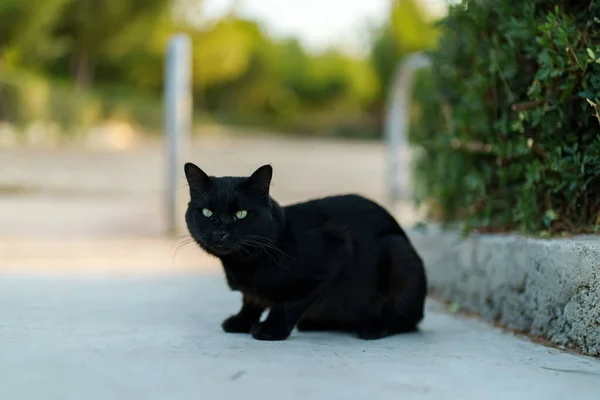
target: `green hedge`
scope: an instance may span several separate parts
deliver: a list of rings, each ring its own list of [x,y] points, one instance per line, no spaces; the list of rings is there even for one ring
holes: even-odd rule
[[[600,1],[495,0],[463,1],[450,7],[448,16],[439,23],[442,31],[439,48],[431,53],[433,67],[419,76],[415,91],[418,115],[412,126],[410,138],[418,149],[415,164],[415,190],[419,201],[426,201],[433,217],[444,222],[466,222],[466,230],[497,231],[519,230],[524,233],[546,235],[599,232],[600,223]]]

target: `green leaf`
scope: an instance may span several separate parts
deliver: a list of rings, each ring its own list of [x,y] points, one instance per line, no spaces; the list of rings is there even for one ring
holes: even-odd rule
[[[454,303],[449,304],[447,310],[448,308],[448,312],[455,314],[459,313],[461,311],[461,307],[459,304],[452,302]]]
[[[558,219],[558,215],[555,210],[550,209],[546,211],[546,212],[544,215],[544,224],[546,227],[550,227],[551,224],[557,219]]]

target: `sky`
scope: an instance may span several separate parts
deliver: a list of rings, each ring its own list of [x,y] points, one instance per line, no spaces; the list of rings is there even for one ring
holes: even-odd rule
[[[250,17],[258,20],[262,23],[269,33],[277,37],[293,36],[298,38],[309,51],[321,51],[334,46],[353,53],[361,53],[367,50],[368,42],[369,26],[378,26],[385,20],[389,7],[389,0],[204,0],[202,12],[205,18],[218,18],[228,11],[235,2],[237,12],[244,17]],[[420,0],[426,9],[436,16],[443,12],[445,0]]]

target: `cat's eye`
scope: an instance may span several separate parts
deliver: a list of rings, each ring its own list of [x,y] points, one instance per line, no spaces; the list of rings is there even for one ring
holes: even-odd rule
[[[212,216],[213,214],[214,213],[210,210],[206,208],[203,208],[202,210],[202,214],[206,217],[208,218]]]
[[[236,212],[235,215],[237,219],[241,219],[245,218],[248,214],[248,211],[246,210],[240,210]]]

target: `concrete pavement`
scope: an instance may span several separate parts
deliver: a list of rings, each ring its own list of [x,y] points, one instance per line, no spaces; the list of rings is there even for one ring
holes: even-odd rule
[[[505,333],[479,321],[446,314],[440,304],[431,301],[422,333],[395,337],[375,342],[364,342],[346,335],[323,333],[294,333],[289,341],[274,343],[257,342],[246,336],[227,335],[220,330],[220,321],[239,308],[239,296],[228,291],[215,260],[204,256],[194,245],[180,247],[186,239],[175,241],[162,237],[162,149],[159,142],[121,153],[86,152],[75,149],[36,150],[26,149],[0,150],[0,400],[161,399],[332,399],[336,394],[345,399],[544,399],[600,399],[600,361],[551,349]],[[192,159],[208,171],[219,175],[245,173],[268,161],[275,165],[274,195],[283,203],[336,193],[357,192],[381,201],[383,197],[383,147],[379,144],[331,141],[304,141],[268,138],[262,139],[233,136],[215,139],[201,138],[192,151]],[[415,218],[414,209],[394,210],[407,227]]]
[[[262,399],[332,399],[334,395],[344,399],[454,399],[465,400],[522,399],[559,400],[570,398],[581,400],[600,398],[600,360],[575,355],[529,342],[475,320],[446,314],[439,303],[430,302],[421,333],[392,337],[380,341],[366,342],[347,335],[327,333],[294,333],[287,342],[258,342],[245,335],[226,334],[220,330],[220,321],[239,307],[239,295],[228,291],[219,273],[196,273],[173,276],[150,275],[117,279],[104,275],[82,277],[4,274],[0,276],[0,400],[106,400]]]

